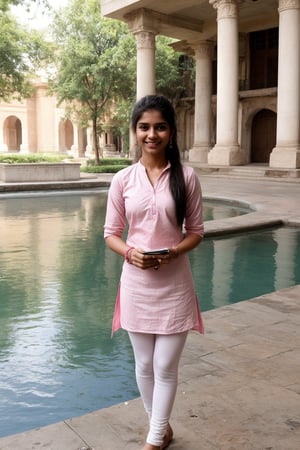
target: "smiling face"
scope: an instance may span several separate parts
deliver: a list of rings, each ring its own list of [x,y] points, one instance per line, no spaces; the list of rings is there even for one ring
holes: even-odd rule
[[[141,148],[143,155],[161,156],[165,156],[165,152],[166,148],[170,141],[171,135],[171,131],[170,127],[168,123],[163,117],[159,111],[152,109],[144,112],[141,116],[137,123],[136,128],[136,136],[137,142]]]

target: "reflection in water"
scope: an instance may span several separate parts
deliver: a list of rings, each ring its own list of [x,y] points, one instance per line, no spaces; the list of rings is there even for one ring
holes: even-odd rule
[[[206,221],[211,220],[226,219],[224,218],[234,217],[248,213],[249,213],[250,209],[245,207],[239,206],[234,206],[230,203],[226,204],[219,201],[207,200],[205,202],[205,210],[204,212]]]
[[[284,227],[279,229],[263,230],[213,239],[205,239],[198,248],[192,251],[190,256],[196,287],[202,310],[204,311],[251,298],[298,284],[300,280],[300,229]]]
[[[119,333],[112,341],[110,327],[114,301],[121,265],[121,259],[106,249],[103,239],[103,220],[107,196],[103,194],[87,196],[38,197],[31,199],[10,199],[1,202],[0,291],[0,404],[1,424],[0,435],[5,435],[64,419],[135,397],[138,393],[135,386],[131,350],[125,334]]]
[[[96,194],[36,196],[0,199],[1,230],[0,244],[0,437],[82,414],[136,397],[138,393],[135,383],[132,352],[125,332],[120,331],[111,340],[111,321],[122,260],[104,246],[103,225],[106,201],[106,192]],[[229,237],[225,239],[205,239],[199,248],[191,252],[191,262],[201,306],[203,311],[251,297],[300,282],[300,242],[299,231],[295,229],[280,229]],[[222,208],[215,204],[205,208],[210,218],[220,217]],[[236,214],[235,209],[223,207],[223,216]]]

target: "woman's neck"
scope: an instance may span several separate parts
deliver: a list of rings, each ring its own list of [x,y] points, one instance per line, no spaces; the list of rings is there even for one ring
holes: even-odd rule
[[[167,166],[168,162],[165,158],[157,159],[159,158],[146,158],[142,156],[141,161],[140,159],[141,164],[145,167],[146,173],[150,182],[153,186],[155,185],[158,179],[165,168]]]
[[[162,170],[167,166],[168,162],[166,158],[165,157],[159,158],[154,158],[143,155],[142,156],[140,160],[141,163],[146,169],[151,170]]]

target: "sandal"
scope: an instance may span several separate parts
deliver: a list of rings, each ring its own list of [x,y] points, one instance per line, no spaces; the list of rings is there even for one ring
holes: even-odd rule
[[[161,444],[160,450],[165,450],[170,444],[173,439],[173,431],[169,423],[167,429],[164,439],[162,446]]]

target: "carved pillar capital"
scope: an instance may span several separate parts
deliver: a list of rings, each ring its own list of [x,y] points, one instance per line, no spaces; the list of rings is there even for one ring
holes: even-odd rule
[[[300,0],[279,0],[279,7],[278,9],[279,13],[285,10],[296,9],[300,9]]]
[[[194,43],[192,47],[194,51],[196,60],[197,59],[212,59],[214,46],[214,42],[210,41],[200,41],[195,44]]]
[[[217,19],[236,18],[238,17],[238,5],[242,0],[209,0],[209,2],[216,10],[217,8]]]
[[[143,30],[139,31],[135,31],[133,34],[135,35],[137,48],[138,50],[145,49],[150,49],[154,50],[155,48],[155,33],[148,31]]]

